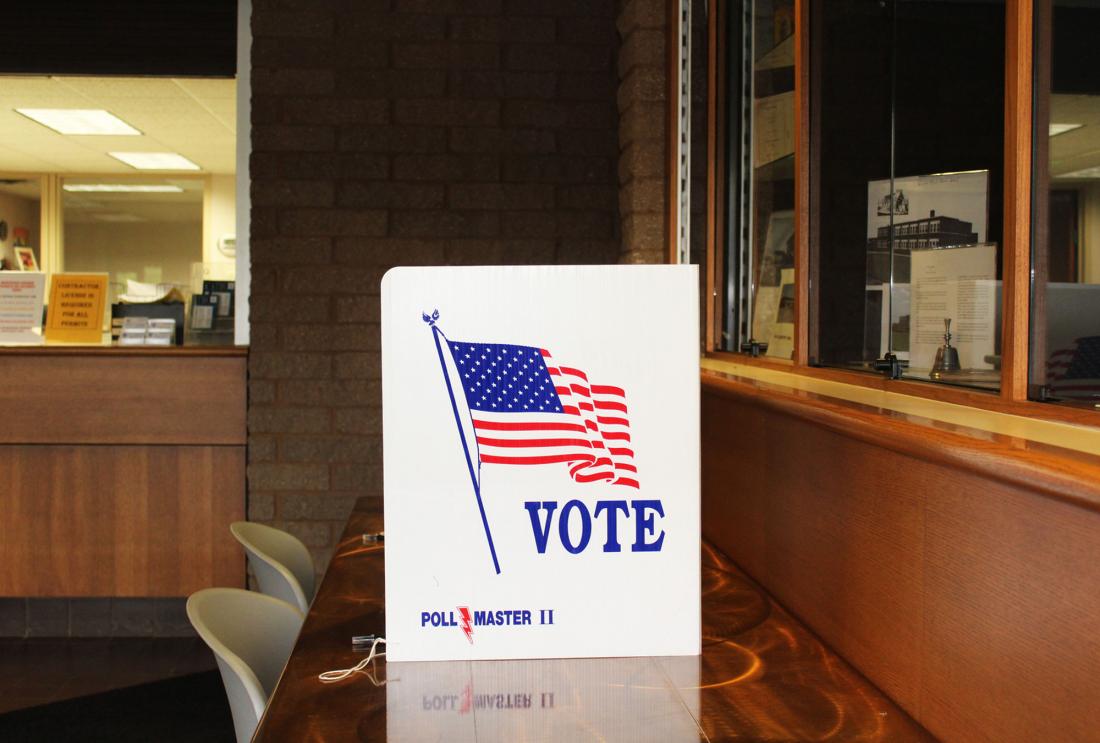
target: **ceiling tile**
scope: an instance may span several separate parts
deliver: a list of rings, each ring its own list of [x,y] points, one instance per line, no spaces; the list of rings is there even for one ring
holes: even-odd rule
[[[4,77],[0,86],[0,166],[0,171],[82,173],[119,173],[135,171],[105,154],[110,151],[175,151],[200,165],[205,172],[234,173],[236,161],[236,81],[231,79],[119,78],[66,77]],[[143,132],[143,136],[64,136],[13,111],[14,107],[57,108],[104,108]]]

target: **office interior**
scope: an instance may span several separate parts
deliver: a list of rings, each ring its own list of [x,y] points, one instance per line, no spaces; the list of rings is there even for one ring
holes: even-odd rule
[[[1100,3],[1080,1],[648,0],[314,3],[112,0],[90,14],[47,0],[14,20],[12,52],[0,66],[0,277],[25,270],[26,250],[49,280],[63,273],[108,273],[106,314],[99,343],[0,347],[0,615],[0,739],[317,740],[1100,740],[1100,567],[1100,132],[1100,69],[1091,36],[1100,23]],[[372,638],[351,649],[348,634],[385,633],[380,280],[395,265],[697,264],[699,271],[702,654],[684,659],[577,659],[407,666],[407,699]],[[28,114],[45,109],[105,111],[137,134],[64,134]],[[165,346],[124,346],[121,318],[170,315],[181,333]],[[460,691],[428,717],[421,702],[448,683]],[[175,154],[144,171],[117,154]],[[316,675],[365,664],[331,684]],[[538,688],[560,690],[551,715]],[[193,317],[200,306],[214,306],[210,327]]]

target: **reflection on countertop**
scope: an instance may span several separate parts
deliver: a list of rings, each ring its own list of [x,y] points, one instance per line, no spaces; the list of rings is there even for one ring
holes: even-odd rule
[[[317,682],[316,673],[354,664],[348,645],[349,636],[383,629],[383,546],[363,546],[360,535],[381,528],[380,502],[360,499],[319,591],[294,652],[254,740],[469,741],[665,741],[732,740],[781,741],[826,740],[926,741],[934,738],[791,617],[723,555],[706,544],[703,550],[703,651],[702,656],[393,663],[378,660],[346,681],[327,685]]]

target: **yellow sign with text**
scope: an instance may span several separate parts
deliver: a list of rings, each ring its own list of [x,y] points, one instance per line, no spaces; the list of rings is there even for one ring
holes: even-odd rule
[[[47,342],[98,344],[102,343],[108,274],[72,274],[62,273],[53,275],[52,279],[45,333]]]

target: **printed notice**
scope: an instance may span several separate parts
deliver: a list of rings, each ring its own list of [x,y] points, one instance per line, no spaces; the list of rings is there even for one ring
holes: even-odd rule
[[[44,298],[45,274],[37,272],[6,272],[0,272],[0,345],[35,345],[43,343],[42,328],[42,314]]]
[[[996,244],[984,243],[962,247],[912,250],[912,273],[910,337],[910,369],[924,371],[932,367],[937,349],[944,344],[945,319],[951,319],[952,345],[958,349],[962,370],[991,369],[992,365],[986,358],[994,353],[996,330]]]
[[[46,329],[46,339],[51,342],[87,344],[100,344],[102,340],[105,304],[107,293],[107,274],[55,274],[52,281]]]
[[[779,94],[754,100],[754,130],[753,134],[754,154],[754,167],[760,167],[794,153],[794,91]]]
[[[781,272],[781,283],[778,289],[778,300],[773,321],[768,329],[767,338],[768,347],[765,354],[769,357],[788,359],[793,358],[794,324],[795,315],[794,304],[794,268],[783,268]]]

